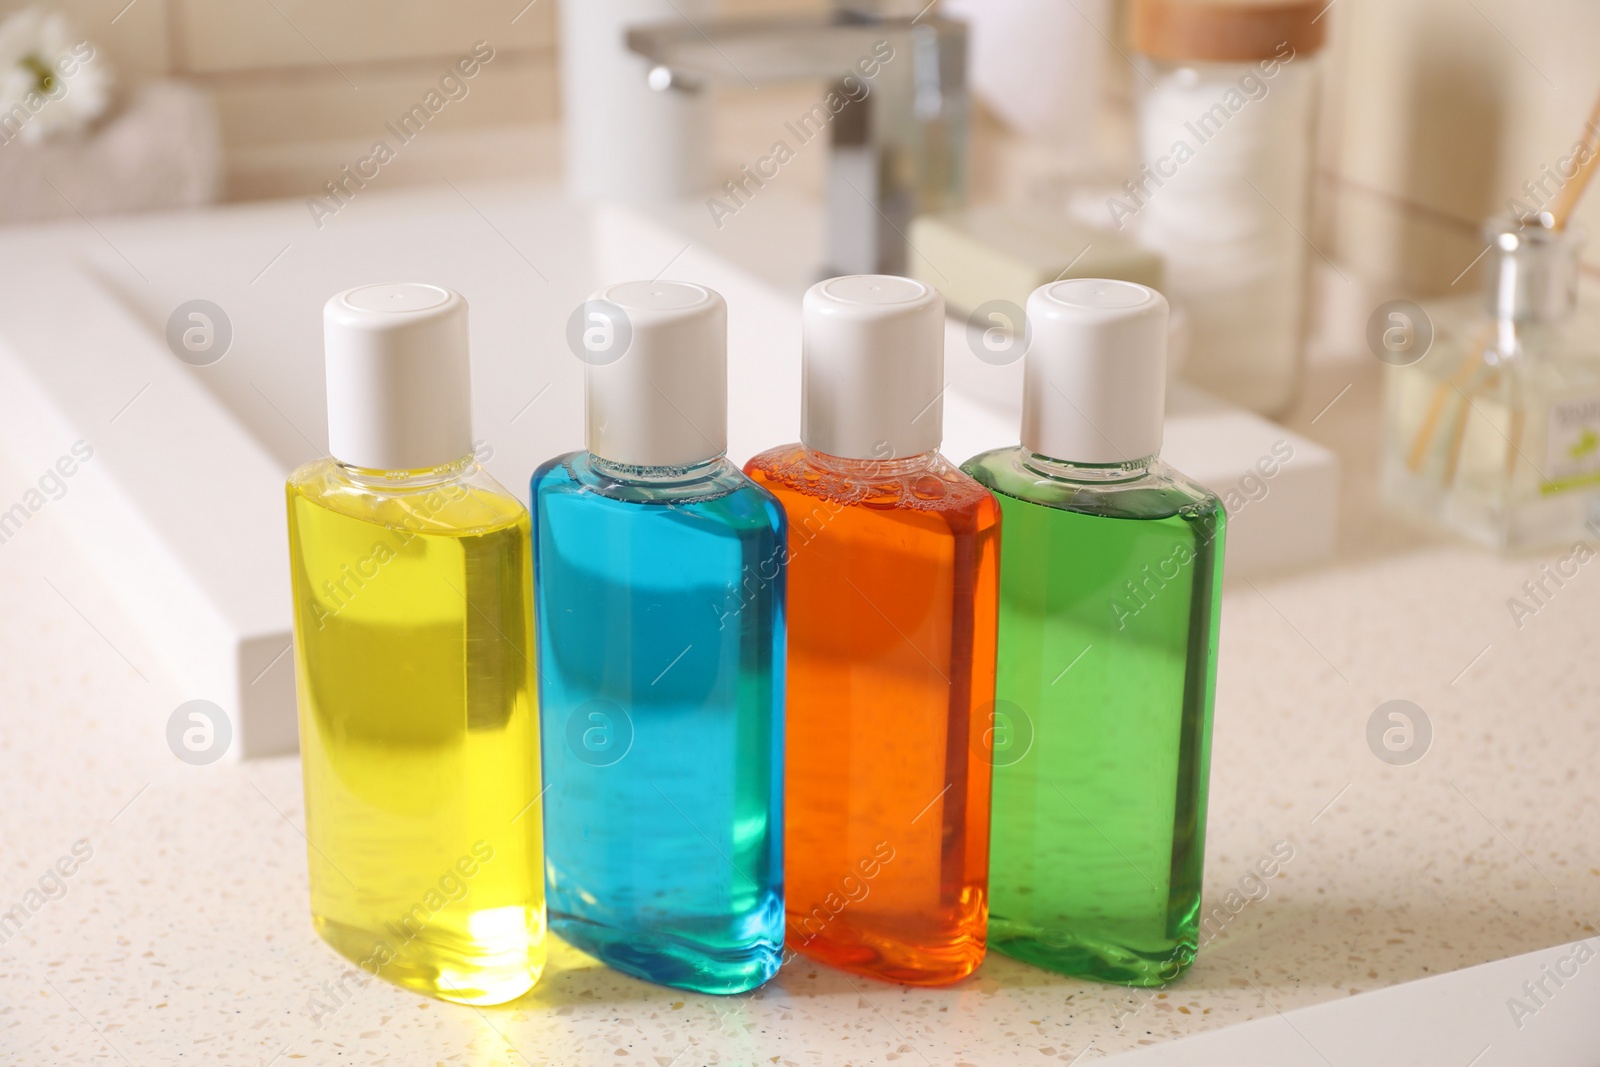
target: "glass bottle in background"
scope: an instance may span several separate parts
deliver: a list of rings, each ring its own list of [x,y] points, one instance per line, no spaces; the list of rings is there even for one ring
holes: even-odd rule
[[[802,442],[756,455],[745,470],[780,499],[789,517],[787,836],[788,947],[841,969],[909,984],[935,985],[957,981],[977,968],[985,952],[990,776],[984,733],[993,699],[999,516],[993,497],[937,453],[942,434],[944,302],[935,289],[897,276],[833,278],[805,295]]]
[[[676,281],[612,286],[585,306],[616,319],[609,335],[619,351],[588,354],[586,450],[552,459],[532,476],[544,764],[548,880],[552,931],[611,966],[647,980],[707,993],[739,993],[764,983],[780,966],[783,939],[782,788],[785,524],[778,502],[724,457],[726,442],[726,308],[720,295]]]
[[[995,950],[1059,973],[1139,986],[1160,985],[1177,977],[1193,961],[1197,948],[1225,518],[1218,497],[1161,463],[1167,305],[1160,293],[1118,281],[1072,280],[1041,288],[1029,300],[1032,345],[1026,355],[1022,445],[977,455],[962,468],[995,493],[1003,513],[989,937]]]
[[[1307,327],[1307,290],[1314,251],[1305,235],[1310,234],[1320,76],[1318,59],[1326,28],[1326,0],[1134,0],[1130,36],[1139,55],[1139,135],[1143,168],[1108,204],[1115,226],[1133,225],[1141,241],[1160,252],[1165,260],[1165,292],[1182,308],[1188,323],[1188,352],[1181,374],[1210,392],[1267,415],[1282,414],[1293,402],[1300,387]]]
[[[312,910],[317,933],[361,970],[423,993],[466,1003],[495,1004],[515,999],[534,985],[543,966],[545,932],[539,819],[525,814],[540,792],[530,589],[529,515],[516,499],[485,473],[472,454],[466,304],[458,294],[426,284],[357,287],[329,300],[325,313],[330,458],[309,463],[292,474],[287,490],[296,661]]]
[[[1594,532],[1585,526],[1600,521],[1600,306],[1578,299],[1580,232],[1546,229],[1538,219],[1504,219],[1486,225],[1487,296],[1430,304],[1427,324],[1396,320],[1394,326],[1414,345],[1417,330],[1432,328],[1432,343],[1418,361],[1404,364],[1404,344],[1386,381],[1383,483],[1385,495],[1397,507],[1425,517],[1487,546],[1511,550],[1569,544]]]

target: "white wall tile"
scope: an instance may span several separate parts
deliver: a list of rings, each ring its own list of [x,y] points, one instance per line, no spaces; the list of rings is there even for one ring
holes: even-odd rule
[[[384,136],[384,124],[396,120],[436,88],[449,67],[444,59],[424,59],[352,71],[361,89],[355,90],[330,68],[314,68],[289,74],[252,77],[232,76],[211,80],[222,121],[225,148],[347,139],[363,141]],[[556,117],[556,76],[550,57],[502,52],[467,82],[467,96],[444,105],[437,118],[441,128],[458,129],[553,121]]]
[[[172,0],[181,24],[182,53],[179,58],[186,70],[205,72],[358,63],[460,53],[482,39],[502,51],[551,48],[554,44],[555,0],[471,0],[190,0]]]
[[[1428,291],[1444,291],[1482,246],[1473,235],[1485,217],[1506,212],[1507,200],[1546,163],[1553,163],[1569,151],[1600,85],[1593,58],[1600,44],[1600,6],[1589,0],[1406,0],[1340,0],[1330,11],[1337,43],[1332,83],[1338,116],[1334,156],[1324,161],[1335,199],[1331,222],[1335,255],[1373,276]],[[1590,198],[1578,218],[1600,221],[1600,203]]]
[[[4,0],[0,5],[0,16],[28,6],[40,6],[66,14],[76,35],[93,43],[109,58],[122,76],[137,77],[164,73],[170,69],[168,0],[93,0],[49,0],[45,4],[35,0]]]

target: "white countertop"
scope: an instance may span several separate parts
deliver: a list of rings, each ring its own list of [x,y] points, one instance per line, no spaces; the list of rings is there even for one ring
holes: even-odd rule
[[[1072,1063],[1594,935],[1600,897],[1600,788],[1592,774],[1600,742],[1600,664],[1590,638],[1600,627],[1600,562],[1586,567],[1518,631],[1505,604],[1555,554],[1506,560],[1407,528],[1382,515],[1372,499],[1377,420],[1377,370],[1365,362],[1318,367],[1292,427],[1339,450],[1347,469],[1339,561],[1324,570],[1230,586],[1224,602],[1207,855],[1206,909],[1216,908],[1278,841],[1293,845],[1294,858],[1226,924],[1182,982],[1154,996],[1070,980],[993,955],[973,978],[949,990],[912,989],[865,981],[797,960],[755,994],[724,1000],[658,988],[611,973],[558,944],[545,977],[523,1002],[489,1011],[431,1001],[376,982],[330,997],[346,965],[314,936],[308,918],[299,766],[293,758],[193,767],[174,759],[163,738],[168,715],[195,694],[179,690],[67,540],[49,504],[0,548],[0,811],[4,812],[0,907],[39,905],[0,952],[0,1062],[24,1064],[636,1064],[645,1067],[761,1063],[805,1065]],[[1421,704],[1435,728],[1431,751],[1409,768],[1380,763],[1364,740],[1372,710],[1393,697]],[[0,467],[0,511],[19,498],[42,471]],[[93,856],[33,898],[48,870],[86,837]],[[1498,1044],[1479,1065],[1519,1063],[1514,1045]],[[1480,1046],[1462,1020],[1463,1065]],[[1350,382],[1354,387],[1317,421],[1310,419]],[[338,1007],[317,1023],[314,998]]]

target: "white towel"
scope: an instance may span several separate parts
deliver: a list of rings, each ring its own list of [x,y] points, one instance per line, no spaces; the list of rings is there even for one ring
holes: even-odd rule
[[[220,190],[221,152],[217,115],[208,96],[197,87],[174,81],[157,81],[129,90],[123,104],[83,136],[58,138],[31,144],[16,135],[0,145],[0,224],[84,215],[88,217],[197,206],[215,201]]]

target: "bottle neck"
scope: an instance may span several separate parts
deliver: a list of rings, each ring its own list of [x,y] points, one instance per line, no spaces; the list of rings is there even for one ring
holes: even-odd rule
[[[703,480],[712,475],[726,462],[724,453],[687,465],[664,465],[660,466],[625,464],[608,460],[591,452],[589,456],[592,469],[601,476],[615,482],[664,488],[690,484]]]
[[[335,458],[334,462],[351,482],[369,488],[400,489],[423,489],[457,480],[475,464],[475,453],[469,453],[449,463],[428,469],[403,471],[393,471],[360,467]]]
[[[1084,464],[1063,460],[1024,450],[1022,462],[1023,467],[1032,473],[1053,480],[1088,485],[1109,485],[1134,481],[1146,476],[1160,456],[1156,454],[1117,464]]]
[[[937,450],[930,450],[904,457],[894,457],[867,459],[840,457],[806,447],[805,452],[808,462],[816,467],[841,476],[857,480],[867,480],[897,478],[924,471],[934,464],[938,456]]]
[[[1544,217],[1492,220],[1484,232],[1494,250],[1488,265],[1486,292],[1488,309],[1504,333],[1526,324],[1560,322],[1575,310],[1583,234],[1575,229],[1554,230]]]

